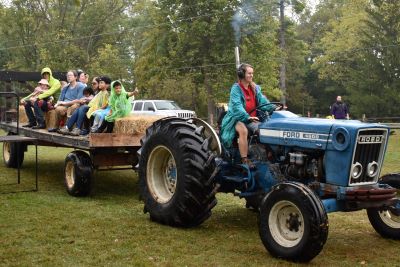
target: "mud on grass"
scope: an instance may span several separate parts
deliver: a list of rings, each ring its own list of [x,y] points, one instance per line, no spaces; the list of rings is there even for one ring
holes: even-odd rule
[[[136,172],[130,171],[99,172],[95,174],[94,190],[90,196],[85,198],[75,198],[68,195],[64,187],[62,171],[65,157],[70,149],[39,147],[39,192],[32,192],[12,194],[0,194],[0,265],[13,266],[43,266],[109,265],[124,266],[131,265],[152,266],[295,266],[296,264],[273,258],[265,250],[258,236],[257,213],[244,209],[244,201],[229,195],[221,194],[217,195],[219,203],[213,210],[213,216],[199,227],[191,229],[180,229],[164,226],[150,221],[148,214],[143,214],[143,205],[139,200]],[[313,266],[351,266],[360,265],[397,266],[400,251],[400,242],[381,238],[370,225],[365,211],[329,214],[330,228],[328,239],[323,251],[309,264]],[[16,171],[0,165],[0,193],[22,188],[29,189],[34,187],[34,148],[30,147],[23,165],[21,186],[9,185],[15,182]],[[384,172],[400,171],[398,163],[400,148],[397,135],[392,140],[385,160]]]

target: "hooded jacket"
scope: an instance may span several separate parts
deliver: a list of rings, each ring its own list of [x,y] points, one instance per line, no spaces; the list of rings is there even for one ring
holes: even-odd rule
[[[50,74],[49,81],[48,80],[50,88],[45,92],[44,92],[38,96],[38,99],[42,99],[52,96],[56,97],[61,88],[61,84],[59,80],[54,78],[52,75],[52,72],[50,68],[46,67],[42,69],[41,74],[42,75],[46,72]]]
[[[121,118],[127,116],[130,112],[132,108],[132,106],[129,100],[128,95],[123,86],[121,82],[119,81],[117,82],[121,83],[121,89],[122,89],[120,94],[116,94],[115,90],[114,85],[117,81],[113,81],[111,84],[111,93],[109,101],[109,103],[112,112],[111,115],[106,115],[105,120],[109,122],[114,122],[116,119]]]

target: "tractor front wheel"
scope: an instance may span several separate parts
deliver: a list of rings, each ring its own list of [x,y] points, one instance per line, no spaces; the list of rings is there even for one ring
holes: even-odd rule
[[[311,260],[320,253],[326,241],[328,233],[328,219],[323,204],[313,191],[308,188],[303,184],[291,182],[286,182],[275,186],[269,194],[265,196],[260,207],[259,230],[260,236],[263,243],[266,248],[272,255],[276,257],[298,262],[307,262]]]

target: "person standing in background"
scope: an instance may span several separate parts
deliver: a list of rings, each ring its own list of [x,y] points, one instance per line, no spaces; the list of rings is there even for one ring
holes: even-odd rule
[[[349,110],[347,106],[342,100],[341,96],[337,96],[336,101],[331,107],[331,115],[332,115],[334,119],[349,119]]]

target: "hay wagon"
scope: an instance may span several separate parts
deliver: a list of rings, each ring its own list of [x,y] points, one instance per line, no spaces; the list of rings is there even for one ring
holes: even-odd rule
[[[0,139],[3,144],[3,162],[8,167],[18,169],[18,184],[20,180],[20,169],[24,159],[24,154],[29,146],[36,146],[36,191],[38,188],[37,163],[37,146],[64,147],[75,149],[65,157],[64,178],[68,193],[74,196],[84,196],[90,193],[93,171],[135,169],[138,162],[137,152],[140,147],[140,141],[146,128],[154,121],[160,118],[155,116],[128,118],[123,121],[116,121],[115,133],[90,134],[86,136],[72,136],[49,132],[45,129],[34,129],[21,127],[26,121],[23,106],[19,106],[20,94],[15,92],[13,85],[19,86],[27,81],[36,81],[40,79],[40,73],[0,71],[0,103],[0,127],[5,133]],[[59,77],[63,77],[63,73],[55,73]]]
[[[90,134],[87,136],[67,136],[56,133],[51,133],[44,129],[41,130],[21,127],[19,123],[15,121],[7,122],[3,120],[0,124],[0,128],[8,134],[0,137],[0,139],[3,143],[3,159],[5,166],[13,168],[20,168],[24,159],[24,153],[30,145],[38,146],[66,147],[75,149],[66,156],[64,168],[64,176],[66,188],[69,194],[75,196],[84,196],[90,193],[93,171],[110,170],[134,169],[138,162],[136,153],[140,146],[140,141],[142,134],[103,133],[101,134]]]

